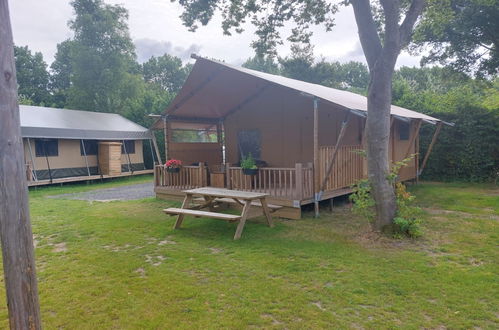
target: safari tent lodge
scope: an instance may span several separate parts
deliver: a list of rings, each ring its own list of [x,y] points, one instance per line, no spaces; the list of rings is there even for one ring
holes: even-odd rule
[[[163,166],[155,166],[155,191],[158,198],[177,199],[183,197],[182,190],[205,186],[210,186],[247,191],[264,192],[269,194],[269,202],[282,207],[275,215],[290,218],[301,218],[301,205],[313,203],[350,193],[351,185],[367,175],[366,159],[357,151],[365,149],[365,126],[367,110],[367,99],[363,96],[345,91],[234,66],[193,55],[196,60],[192,70],[180,92],[151,128],[165,131],[165,152],[168,159],[179,159],[184,163],[179,173],[168,173]],[[429,153],[443,122],[438,119],[413,111],[392,105],[391,112],[390,156],[392,162],[400,161],[416,153],[415,158],[400,172],[400,180],[413,180],[417,178],[428,158]],[[422,162],[419,156],[419,129],[423,123],[437,125],[432,143]],[[240,165],[241,159],[250,154],[255,158],[259,168],[255,175],[245,175]]]
[[[151,134],[149,130],[117,114],[71,110],[32,106],[20,105],[21,132],[23,140],[27,182],[29,186],[78,181],[151,173],[153,169],[146,169],[143,156],[143,140],[151,140]]]

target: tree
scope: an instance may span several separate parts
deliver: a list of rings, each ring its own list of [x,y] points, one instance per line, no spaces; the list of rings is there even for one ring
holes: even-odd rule
[[[280,74],[279,64],[275,62],[274,58],[270,56],[255,55],[255,56],[246,60],[242,65],[244,67],[250,69],[268,73],[273,74]]]
[[[390,127],[391,83],[396,61],[401,50],[409,44],[416,21],[423,11],[424,0],[403,1],[399,0],[379,0],[379,3],[368,0],[348,0],[343,2],[352,5],[359,32],[359,37],[368,65],[370,76],[368,88],[367,144],[368,170],[369,179],[376,204],[377,217],[373,227],[378,230],[391,225],[396,212],[395,193],[388,178],[389,170],[388,148]],[[237,2],[227,1],[177,0],[184,8],[181,18],[186,26],[195,31],[199,23],[206,25],[218,9],[222,12],[222,28],[225,34],[242,31],[241,25],[249,19],[256,28],[257,39],[252,45],[258,54],[275,54],[276,46],[281,43],[280,29],[288,20],[295,24],[288,41],[310,44],[310,24],[324,24],[327,31],[334,25],[333,15],[337,10],[337,6],[325,0],[308,0],[290,1],[274,0],[268,1],[242,0]]]
[[[51,85],[60,97],[65,106],[87,110],[111,112],[125,112],[125,107],[129,100],[137,96],[142,78],[138,76],[139,71],[135,59],[135,48],[130,37],[127,23],[128,13],[123,7],[104,4],[101,0],[76,0],[71,2],[76,16],[68,23],[74,34],[74,39],[69,39],[58,45],[58,50],[52,69],[54,73]]]
[[[67,101],[67,93],[71,85],[72,63],[71,51],[73,44],[72,40],[68,39],[58,44],[54,62],[51,65],[51,71],[49,87],[53,95],[53,103],[55,107],[63,108]]]
[[[422,63],[438,62],[445,65],[449,64],[460,71],[482,75],[493,75],[499,73],[499,40],[498,36],[499,26],[499,0],[433,0],[428,2],[428,8],[425,12],[415,34],[415,43],[425,50],[425,46],[430,46],[429,55],[423,57]]]
[[[183,66],[181,59],[177,57],[165,54],[158,57],[152,57],[142,65],[142,73],[146,82],[158,85],[164,90],[175,93],[179,91],[188,75],[191,68],[190,66]]]
[[[27,46],[22,47],[14,46],[14,51],[18,84],[19,84],[18,94],[22,99],[29,100],[34,104],[39,105],[49,102],[50,95],[48,90],[49,76],[47,69],[47,65],[43,59],[43,56],[40,52],[32,53]]]
[[[0,236],[2,248],[2,258],[10,325],[11,329],[40,329],[41,325],[32,233],[30,221],[26,175],[23,156],[23,145],[21,136],[17,89],[12,33],[7,0],[0,0],[0,144]]]

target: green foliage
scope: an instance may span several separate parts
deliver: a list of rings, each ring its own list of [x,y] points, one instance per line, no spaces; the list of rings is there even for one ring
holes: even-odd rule
[[[499,101],[499,86],[497,80],[492,81],[473,79],[461,73],[445,68],[435,68],[430,69],[402,68],[395,75],[393,86],[393,102],[398,105],[428,114],[448,122],[456,123],[454,127],[444,126],[441,131],[422,176],[424,179],[439,180],[455,180],[478,181],[494,180],[499,169]],[[434,127],[430,125],[423,125],[420,134],[421,145],[420,150],[421,155],[425,154],[434,132]]]
[[[240,165],[242,169],[257,169],[256,163],[251,153],[250,152],[247,156],[243,156],[241,160]]]
[[[191,66],[183,66],[182,61],[177,57],[166,54],[158,57],[152,57],[146,62],[142,64],[142,73],[145,81],[149,83],[158,85],[162,89],[174,93],[178,92],[182,86],[190,71]]]
[[[427,4],[427,9],[415,33],[414,40],[416,44],[430,53],[423,58],[423,63],[432,62],[438,62],[442,64],[449,64],[460,71],[485,75],[491,75],[499,73],[499,42],[497,36],[499,29],[499,0],[429,0]]]
[[[18,92],[21,102],[25,104],[29,103],[35,105],[44,105],[50,102],[50,95],[48,91],[49,78],[49,74],[47,70],[47,65],[43,58],[42,54],[39,51],[34,54],[29,50],[27,46],[22,47],[14,46],[14,54],[15,58],[17,82],[19,87]]]
[[[398,238],[405,236],[415,238],[422,236],[422,211],[420,208],[413,205],[414,198],[416,197],[408,193],[404,184],[399,182],[396,186],[395,190],[397,206],[397,212],[396,216],[393,220],[394,224],[393,235]]]
[[[408,164],[416,155],[413,155],[401,161],[393,163],[388,177],[389,181],[394,185],[397,207],[397,212],[393,221],[393,225],[390,229],[393,236],[397,238],[407,237],[416,238],[422,235],[422,213],[421,209],[413,205],[415,197],[408,192],[404,184],[397,181],[400,169]],[[368,179],[361,179],[352,188],[352,194],[348,197],[353,203],[352,211],[366,219],[373,224],[376,215],[375,208],[375,201],[371,194],[371,185]]]
[[[362,179],[357,182],[352,188],[352,194],[348,197],[353,203],[352,211],[366,219],[371,223],[375,220],[375,202],[371,194],[371,187],[370,183],[368,179]]]

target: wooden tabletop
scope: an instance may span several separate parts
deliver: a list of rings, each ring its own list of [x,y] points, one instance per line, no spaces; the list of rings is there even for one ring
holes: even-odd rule
[[[187,194],[193,194],[197,195],[217,197],[224,198],[235,198],[245,200],[249,200],[260,199],[269,195],[265,193],[250,192],[246,191],[230,190],[221,188],[205,187],[199,188],[182,191]]]

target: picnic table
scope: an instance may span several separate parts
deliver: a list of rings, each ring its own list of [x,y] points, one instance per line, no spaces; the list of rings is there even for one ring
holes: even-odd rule
[[[224,189],[222,188],[204,187],[184,191],[185,197],[181,208],[168,208],[163,211],[170,215],[178,215],[174,225],[174,229],[180,228],[185,215],[200,217],[212,218],[225,220],[231,222],[239,221],[234,237],[234,241],[240,238],[248,217],[249,211],[252,206],[261,206],[269,227],[273,227],[273,223],[270,208],[266,200],[268,194],[262,193]],[[233,201],[242,206],[242,210],[240,215],[222,213],[214,211],[217,204],[228,199]],[[194,196],[200,196],[204,199],[204,203],[200,205],[191,206]],[[211,211],[201,211],[206,207]]]

